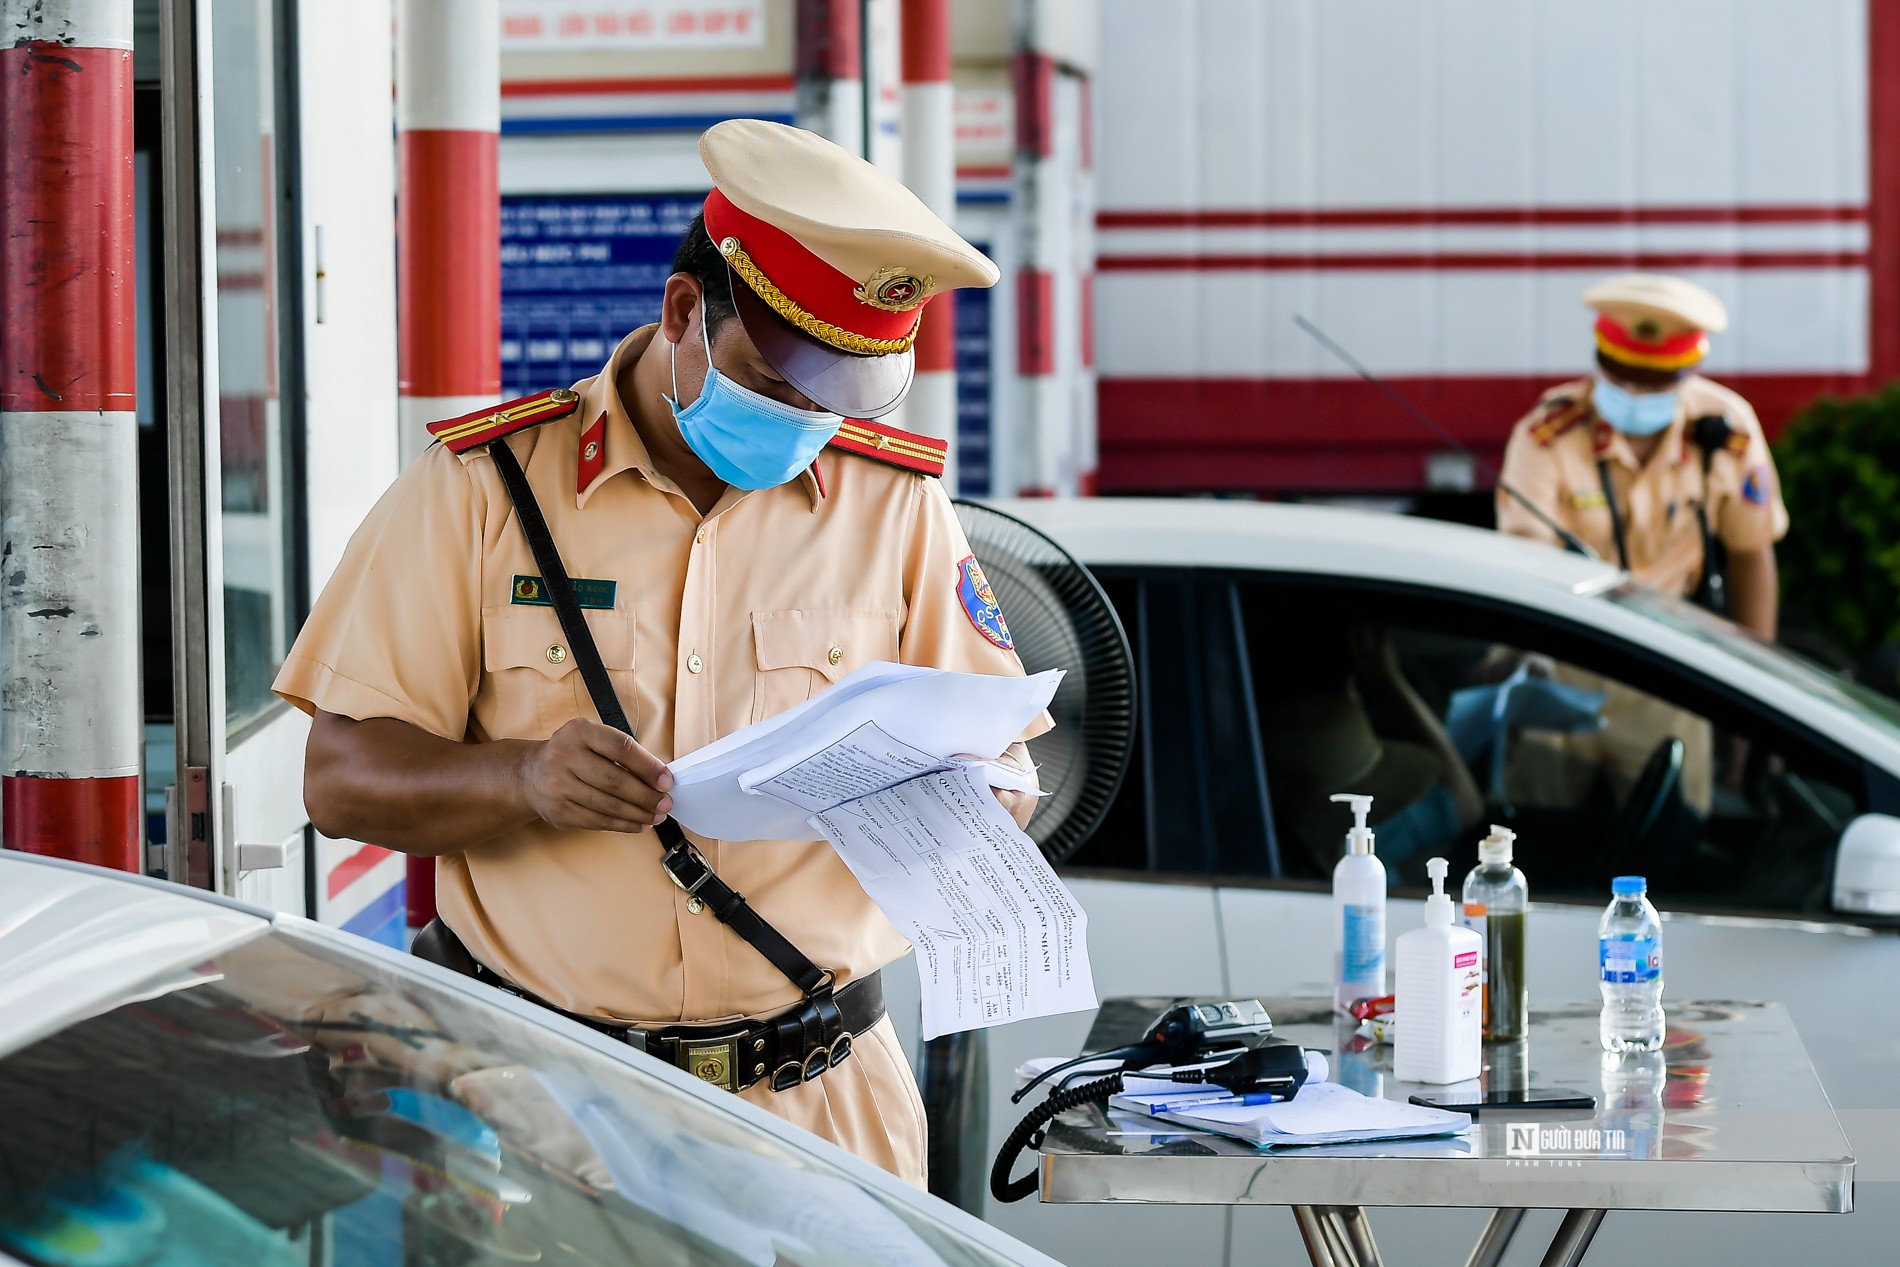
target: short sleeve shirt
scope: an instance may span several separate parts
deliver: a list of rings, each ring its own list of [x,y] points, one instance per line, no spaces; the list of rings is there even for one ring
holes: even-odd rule
[[[706,516],[654,467],[615,389],[616,376],[654,336],[652,326],[627,336],[599,377],[579,383],[576,412],[509,437],[587,609],[585,615],[640,743],[666,761],[801,702],[871,660],[890,660],[994,675],[1023,672],[1003,630],[964,602],[970,550],[940,481],[831,449],[793,483],[753,493],[730,489]],[[544,739],[569,720],[595,714],[491,456],[481,447],[459,457],[436,445],[404,472],[361,525],[288,657],[275,689],[294,704],[355,718],[394,717],[449,740]],[[561,1008],[646,1024],[770,1014],[796,1001],[798,989],[706,910],[696,914],[661,870],[654,836],[559,830],[538,822],[438,863],[437,909],[480,961]],[[875,970],[908,948],[825,841],[726,842],[693,837],[717,872],[810,958],[846,980]]]
[[[1754,410],[1735,391],[1693,375],[1680,384],[1677,413],[1647,462],[1638,462],[1626,438],[1598,417],[1591,402],[1590,378],[1555,387],[1512,429],[1502,469],[1503,480],[1608,560],[1618,559],[1609,501],[1597,463],[1606,459],[1611,490],[1623,519],[1631,574],[1651,588],[1682,595],[1693,593],[1702,573],[1704,548],[1699,508],[1706,508],[1710,527],[1731,551],[1750,551],[1774,544],[1786,533],[1789,523],[1772,457]],[[1557,543],[1558,536],[1521,503],[1500,489],[1495,500],[1500,530]],[[1704,478],[1703,452],[1692,440],[1691,420],[1710,414],[1725,416],[1731,429],[1728,443],[1713,454]]]

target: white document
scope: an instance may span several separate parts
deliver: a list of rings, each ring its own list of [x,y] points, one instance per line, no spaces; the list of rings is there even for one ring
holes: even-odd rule
[[[1036,792],[1033,776],[980,758],[1005,750],[1048,704],[1063,674],[1056,670],[1025,678],[971,674],[878,662],[865,667],[803,704],[673,762],[673,817],[696,834],[723,840],[830,840],[870,896],[915,947],[923,982],[923,1029],[926,1037],[1095,1006],[1082,909],[996,799],[992,787]]]
[[[818,839],[809,815],[831,805],[814,803],[822,788],[886,787],[904,774],[905,762],[945,766],[957,754],[1000,755],[1047,705],[1063,675],[1055,669],[1029,678],[974,674],[876,662],[854,672],[836,685],[791,710],[727,736],[672,763],[674,816],[687,829],[718,840]],[[776,790],[760,786],[795,766],[801,771]],[[808,789],[794,800],[780,793],[794,785]],[[862,730],[870,722],[881,736]]]
[[[1166,1106],[1164,1096],[1125,1092],[1110,1099],[1111,1106],[1150,1114],[1166,1121],[1243,1139],[1267,1147],[1301,1146],[1450,1134],[1467,1129],[1472,1119],[1466,1114],[1366,1096],[1338,1083],[1308,1081],[1293,1099],[1259,1106],[1231,1101],[1190,1103],[1188,1093],[1175,1096],[1181,1107]]]
[[[914,946],[922,985],[922,1034],[927,1037],[1097,1006],[1086,948],[1086,914],[1043,857],[970,767],[962,767],[915,777],[812,816],[812,826],[830,840],[869,895]]]

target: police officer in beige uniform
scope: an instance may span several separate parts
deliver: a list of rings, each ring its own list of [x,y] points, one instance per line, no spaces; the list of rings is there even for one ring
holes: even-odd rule
[[[1767,639],[1775,636],[1778,588],[1773,547],[1789,528],[1772,459],[1755,412],[1739,394],[1692,372],[1708,351],[1707,334],[1725,329],[1727,314],[1716,296],[1683,278],[1625,273],[1587,289],[1583,301],[1596,310],[1596,374],[1555,387],[1512,429],[1501,479],[1603,556],[1623,564],[1642,584],[1689,597],[1711,581],[1708,543],[1714,539],[1726,549],[1729,605],[1735,620]],[[1526,507],[1500,491],[1496,500],[1499,529],[1555,543],[1557,536]]]
[[[705,840],[670,824],[667,761],[796,704],[873,659],[1005,675],[1023,671],[940,481],[945,445],[877,422],[909,389],[916,327],[933,292],[994,283],[998,270],[890,177],[824,139],[783,125],[740,119],[711,128],[699,148],[716,187],[675,260],[658,323],[627,335],[596,378],[429,427],[439,442],[401,476],[360,527],[275,683],[279,694],[315,715],[307,756],[306,803],[319,831],[437,857],[438,910],[484,979],[580,1017],[923,1185],[925,1124],[916,1086],[883,1010],[876,972],[908,948],[826,842]],[[558,560],[536,553],[528,502],[539,510]],[[584,641],[596,647],[609,698],[589,689]],[[571,604],[556,603],[555,568],[570,578]],[[1021,822],[1031,799],[999,792]],[[635,739],[601,720],[623,710]],[[1027,768],[1021,739],[1003,757]]]
[[[1778,591],[1773,545],[1789,528],[1772,459],[1755,411],[1737,393],[1692,372],[1708,351],[1708,333],[1726,328],[1727,312],[1714,294],[1682,278],[1634,273],[1611,277],[1584,292],[1584,302],[1595,310],[1596,374],[1552,388],[1512,430],[1500,480],[1642,583],[1664,592],[1711,601],[1725,581],[1727,609],[1737,621],[1768,640],[1775,637]],[[1688,804],[1706,811],[1712,794],[1714,737],[1707,721],[1612,679],[1562,665],[1559,679],[1604,693],[1604,729],[1579,736],[1528,735],[1513,759],[1513,798],[1532,804],[1577,802],[1598,767],[1619,784],[1632,784],[1662,738],[1673,735],[1685,744],[1681,789]],[[1500,490],[1496,502],[1500,530],[1555,543],[1559,538],[1532,510]],[[1727,559],[1726,577],[1714,571],[1716,542]]]

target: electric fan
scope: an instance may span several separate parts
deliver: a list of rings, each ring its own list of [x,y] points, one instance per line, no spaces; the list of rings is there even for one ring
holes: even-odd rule
[[[1132,749],[1135,709],[1134,667],[1129,644],[1112,604],[1092,574],[1050,538],[1018,519],[980,503],[959,500],[954,504],[971,547],[991,586],[1025,670],[1031,674],[1057,667],[1067,672],[1050,705],[1055,729],[1028,744],[1045,794],[1027,830],[1051,863],[1060,863],[1084,843],[1102,821],[1120,786]]]

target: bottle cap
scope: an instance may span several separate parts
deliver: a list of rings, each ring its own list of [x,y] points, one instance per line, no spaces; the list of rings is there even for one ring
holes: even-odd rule
[[[1509,864],[1512,859],[1515,832],[1510,829],[1495,824],[1491,825],[1491,834],[1482,841],[1479,846],[1480,862],[1487,864]]]
[[[1646,879],[1641,876],[1619,876],[1612,879],[1612,893],[1617,896],[1632,896],[1641,895],[1646,892]]]
[[[1427,926],[1449,926],[1455,917],[1450,897],[1445,892],[1444,887],[1449,868],[1449,862],[1440,856],[1428,860],[1426,868],[1435,889],[1425,902],[1425,921]]]
[[[1330,797],[1332,802],[1349,803],[1356,823],[1347,834],[1347,852],[1351,854],[1369,854],[1373,852],[1374,835],[1368,826],[1368,818],[1373,802],[1372,796],[1342,793]]]

